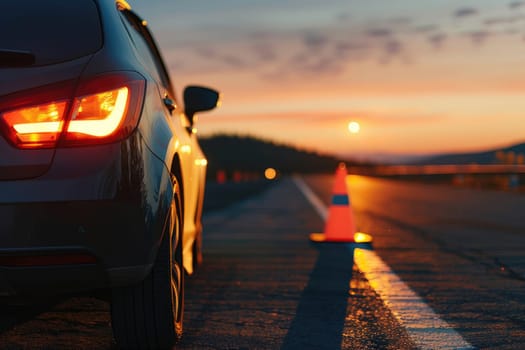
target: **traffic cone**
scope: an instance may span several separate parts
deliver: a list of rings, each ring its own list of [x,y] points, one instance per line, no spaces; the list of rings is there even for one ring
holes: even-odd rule
[[[314,233],[310,234],[310,240],[314,242],[371,243],[372,239],[370,235],[360,232],[356,232],[355,224],[349,196],[346,183],[347,173],[346,167],[344,163],[340,163],[336,171],[335,177],[335,181],[332,192],[332,202],[329,208],[327,219],[325,225],[324,233]]]

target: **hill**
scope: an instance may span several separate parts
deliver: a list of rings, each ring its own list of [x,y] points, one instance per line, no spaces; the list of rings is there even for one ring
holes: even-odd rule
[[[498,149],[494,149],[480,152],[449,154],[445,154],[417,160],[416,164],[426,164],[430,165],[449,164],[525,164],[525,143],[518,144]]]
[[[265,169],[272,167],[282,174],[299,173],[318,173],[333,172],[341,161],[345,161],[348,166],[353,163],[335,157],[301,149],[248,136],[224,135],[216,135],[200,139],[200,145],[208,160],[208,174],[213,177],[220,169],[230,175],[236,172],[248,174],[263,174]]]

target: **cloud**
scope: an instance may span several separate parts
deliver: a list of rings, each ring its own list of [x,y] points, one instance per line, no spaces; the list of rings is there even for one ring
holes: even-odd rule
[[[385,43],[384,47],[384,51],[388,54],[392,56],[398,55],[399,54],[403,52],[404,48],[403,44],[399,41],[394,39]]]
[[[413,21],[413,19],[409,17],[396,17],[391,19],[388,21],[395,25],[408,25],[412,23]]]
[[[335,43],[333,50],[335,56],[343,60],[350,61],[361,61],[366,58],[370,56],[371,47],[367,44],[356,42],[346,41],[343,41]]]
[[[365,31],[364,36],[378,40],[374,44],[374,50],[379,50],[379,64],[386,64],[390,63],[394,59],[399,57],[406,60],[406,55],[404,54],[405,48],[401,41],[394,37],[394,31],[390,29],[382,27],[383,28],[372,28]]]
[[[365,34],[370,37],[377,38],[384,38],[389,37],[393,34],[392,30],[384,28],[374,28],[366,30]]]
[[[217,52],[213,49],[209,47],[198,47],[194,49],[194,52],[199,56],[205,58],[214,58],[218,56]]]
[[[412,31],[416,33],[425,33],[434,32],[440,29],[439,28],[437,25],[431,24],[427,24],[429,25],[423,25],[417,26],[412,28]]]
[[[380,58],[379,63],[386,64],[390,63],[393,59],[398,58],[402,59],[406,64],[410,61],[404,44],[400,41],[396,39],[392,39],[385,42],[381,48],[382,54]]]
[[[336,20],[337,22],[346,23],[351,21],[352,17],[350,13],[346,12],[343,12],[336,15]]]
[[[437,33],[428,37],[428,41],[436,48],[441,48],[443,44],[447,37],[448,36],[442,33]]]
[[[305,68],[309,70],[312,73],[317,74],[321,73],[322,74],[338,74],[344,71],[344,66],[341,60],[336,57],[329,55],[319,57],[312,62],[309,63]]]
[[[486,31],[475,31],[473,32],[467,33],[467,36],[470,37],[470,38],[475,45],[480,45],[484,43],[491,34],[490,32]]]
[[[321,49],[327,44],[328,40],[326,37],[321,34],[312,32],[307,32],[303,37],[303,42],[306,47],[310,49],[318,50]]]
[[[233,68],[239,69],[240,68],[245,68],[249,65],[246,62],[241,59],[236,55],[230,54],[226,54],[228,55],[223,55],[219,56],[219,60],[224,63]]]
[[[309,31],[301,35],[300,39],[301,47],[287,59],[281,62],[278,67],[269,72],[265,72],[261,75],[266,78],[273,78],[277,76],[281,78],[301,75],[306,74],[330,76],[343,72],[347,63],[347,59],[351,56],[352,51],[362,48],[356,45],[335,40],[322,33]],[[286,52],[286,50],[281,50],[281,52]]]
[[[245,68],[249,65],[247,63],[237,55],[232,54],[228,53],[225,54],[215,49],[208,47],[198,47],[193,50],[197,56],[210,62],[231,68],[240,69]]]
[[[525,20],[525,15],[523,14],[517,14],[517,15],[505,17],[495,17],[486,19],[483,23],[488,26],[499,25],[513,24],[517,22],[519,22]]]
[[[253,50],[257,58],[262,61],[267,62],[275,61],[278,57],[276,51],[273,46],[267,43],[258,43],[253,46]]]
[[[292,57],[287,63],[284,71],[294,73],[320,75],[318,74],[329,75],[337,74],[344,71],[344,60],[337,56],[329,53],[313,55],[309,52],[300,52]]]
[[[524,6],[525,6],[525,2],[521,1],[516,1],[509,3],[509,8],[513,10],[516,9],[518,9]]]
[[[478,10],[474,8],[460,8],[454,12],[454,17],[459,18],[461,18],[473,16],[478,14]]]
[[[303,74],[308,73],[327,76],[331,76],[339,74],[345,71],[352,62],[362,62],[366,60],[378,59],[380,64],[386,64],[398,57],[407,63],[408,59],[405,44],[393,36],[393,31],[387,28],[372,28],[361,32],[361,36],[352,35],[352,39],[333,39],[326,35],[322,35],[318,33],[310,33],[302,38],[305,51],[300,51],[293,55],[287,63],[284,69],[281,66],[280,72],[287,72],[286,75],[297,73]],[[370,40],[371,37],[376,40]]]
[[[408,62],[407,46],[405,46],[403,32],[393,31],[393,21],[402,25],[411,23],[410,18],[392,17],[388,25],[368,25],[356,28],[346,28],[346,33],[339,27],[335,32],[333,27],[316,30],[312,29],[299,31],[266,30],[250,32],[247,41],[225,45],[200,46],[192,49],[184,62],[186,68],[197,67],[201,62],[205,62],[207,69],[218,71],[242,70],[247,72],[251,71],[259,77],[265,79],[278,77],[284,79],[297,79],[303,76],[311,76],[316,75],[323,79],[337,76],[346,73],[351,67],[353,63],[369,61],[376,63],[385,64],[395,61]]]

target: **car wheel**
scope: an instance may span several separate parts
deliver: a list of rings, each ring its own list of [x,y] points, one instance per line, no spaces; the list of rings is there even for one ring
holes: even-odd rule
[[[113,288],[111,308],[112,325],[114,337],[119,347],[127,349],[171,349],[182,336],[183,325],[184,293],[184,274],[182,262],[182,223],[180,193],[176,180],[174,184],[175,192],[170,207],[170,213],[164,237],[151,272],[141,283],[132,286]]]

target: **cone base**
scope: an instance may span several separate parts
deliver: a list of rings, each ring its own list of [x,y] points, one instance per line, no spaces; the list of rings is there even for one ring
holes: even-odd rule
[[[330,237],[323,233],[310,233],[310,241],[320,243],[326,242],[343,243],[370,243],[374,240],[372,236],[365,233],[360,232],[356,232],[352,237]]]

